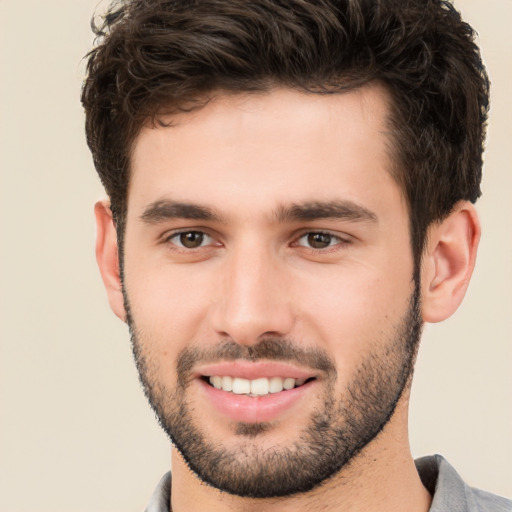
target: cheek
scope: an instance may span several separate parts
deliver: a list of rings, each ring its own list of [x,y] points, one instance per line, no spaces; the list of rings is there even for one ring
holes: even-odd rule
[[[412,266],[405,264],[400,272],[388,273],[374,267],[364,266],[355,266],[334,272],[320,283],[318,279],[306,280],[303,284],[305,301],[301,308],[302,314],[301,327],[303,331],[309,331],[306,339],[311,338],[310,342],[317,340],[335,359],[340,372],[349,374],[369,352],[388,342],[393,336],[409,308],[409,302],[414,289],[412,281]]]
[[[133,319],[138,330],[146,342],[150,341],[152,352],[165,356],[171,352],[175,354],[196,339],[204,339],[205,333],[201,331],[209,304],[213,296],[211,288],[213,284],[203,273],[199,273],[197,269],[184,266],[158,265],[154,263],[146,265],[127,263],[125,269],[125,284]]]

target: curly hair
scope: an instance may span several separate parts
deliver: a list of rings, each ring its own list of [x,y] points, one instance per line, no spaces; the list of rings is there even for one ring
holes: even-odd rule
[[[158,114],[199,109],[213,92],[218,90],[232,93],[261,92],[281,86],[316,94],[340,93],[377,81],[385,86],[391,98],[389,123],[394,160],[393,175],[403,192],[409,208],[412,248],[415,258],[420,258],[428,226],[444,218],[459,200],[476,201],[481,192],[482,156],[489,101],[489,81],[474,39],[476,34],[449,2],[438,0],[126,0],[113,3],[99,25],[92,24],[97,37],[95,47],[88,55],[87,76],[84,82],[82,100],[86,114],[86,133],[97,171],[111,201],[111,207],[121,243],[126,215],[131,149],[141,127],[150,120],[156,123]]]

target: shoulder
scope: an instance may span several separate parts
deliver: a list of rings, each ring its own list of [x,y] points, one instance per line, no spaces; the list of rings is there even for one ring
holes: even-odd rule
[[[429,512],[512,512],[512,501],[485,491],[471,487],[465,483],[455,469],[440,455],[434,455],[416,460],[417,470],[424,485],[429,491],[433,497],[432,504]]]
[[[157,485],[150,499],[150,502],[144,512],[170,512],[171,479],[171,473],[167,472],[161,479]]]
[[[468,487],[468,501],[471,506],[469,510],[473,511],[484,512],[490,511],[493,512],[512,512],[512,501],[506,498],[475,488]]]

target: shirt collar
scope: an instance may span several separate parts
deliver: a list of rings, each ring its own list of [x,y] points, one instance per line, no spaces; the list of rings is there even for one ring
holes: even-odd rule
[[[481,510],[478,504],[487,503],[492,506],[492,510],[499,511],[510,511],[510,501],[472,488],[466,485],[454,468],[441,455],[435,455],[421,458],[415,461],[418,472],[423,484],[433,497],[432,503],[429,512],[473,512]],[[171,478],[171,473],[167,472],[161,479],[152,495],[148,506],[145,512],[170,512]]]

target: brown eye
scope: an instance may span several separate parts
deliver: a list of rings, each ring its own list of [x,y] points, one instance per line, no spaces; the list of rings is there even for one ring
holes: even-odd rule
[[[313,231],[304,234],[296,241],[297,245],[310,249],[319,250],[340,246],[340,248],[350,243],[349,241],[327,232]]]
[[[316,249],[322,249],[330,246],[333,242],[333,236],[325,233],[309,233],[307,236],[307,242],[310,247]]]
[[[192,231],[188,232],[183,232],[178,234],[173,237],[176,244],[185,248],[189,249],[193,249],[201,247],[204,244],[205,240],[211,238],[203,232],[197,231]]]

